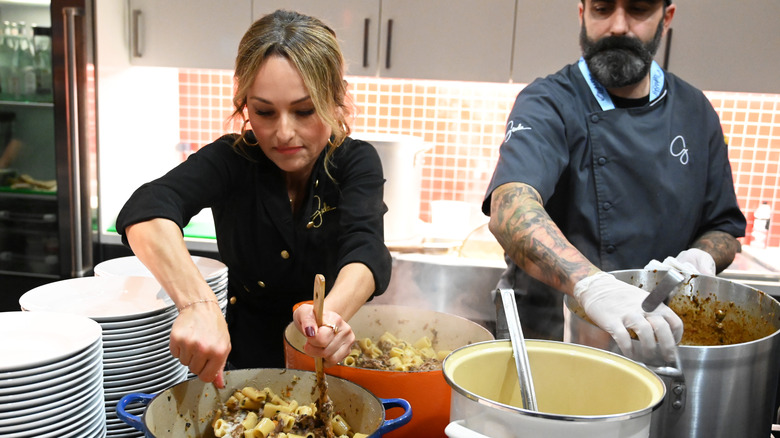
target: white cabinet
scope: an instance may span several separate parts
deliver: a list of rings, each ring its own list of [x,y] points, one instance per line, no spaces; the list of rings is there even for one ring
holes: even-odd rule
[[[510,73],[511,45],[514,23],[515,0],[347,0],[292,0],[278,1],[254,0],[254,17],[258,18],[278,8],[290,9],[320,18],[333,28],[342,45],[348,67],[347,74],[403,78],[507,82]]]
[[[380,39],[380,76],[386,77],[505,82],[509,79],[515,0],[382,0],[382,19],[384,25]]]
[[[780,26],[776,23],[780,13],[780,1],[774,0],[748,1],[737,3],[725,0],[679,2],[672,24],[668,70],[701,89],[711,91],[732,91],[780,93],[780,58],[778,52],[780,45]]]
[[[517,10],[512,68],[512,81],[519,83],[529,83],[536,79],[556,72],[566,65],[576,62],[581,55],[579,36],[578,2],[570,0],[546,0],[542,2],[526,0],[517,0]]]
[[[131,65],[144,66],[227,69],[233,70],[238,46],[241,38],[251,24],[251,0],[129,0],[128,21],[129,36],[128,47]]]
[[[280,9],[290,10],[319,18],[334,30],[341,46],[342,51],[347,62],[348,74],[362,76],[374,76],[377,71],[379,28],[379,0],[354,0],[350,1],[338,0],[273,0],[254,0],[253,13],[254,19],[258,19],[262,16]]]

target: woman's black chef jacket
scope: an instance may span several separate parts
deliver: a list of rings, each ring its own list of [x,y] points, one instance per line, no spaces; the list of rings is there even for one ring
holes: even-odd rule
[[[385,291],[390,280],[391,258],[383,238],[383,216],[387,209],[383,201],[383,176],[381,162],[375,148],[366,142],[347,138],[331,157],[328,169],[333,179],[326,173],[324,164],[327,148],[320,154],[311,176],[305,201],[299,215],[293,216],[283,173],[257,146],[245,148],[250,159],[236,152],[232,145],[236,135],[227,135],[204,147],[164,176],[137,189],[122,209],[117,219],[117,229],[126,245],[125,228],[131,224],[155,218],[168,218],[183,228],[201,209],[210,207],[214,218],[217,244],[221,259],[228,267],[229,285],[226,317],[231,337],[232,350],[228,360],[235,368],[283,367],[283,330],[292,320],[292,308],[295,303],[312,299],[315,274],[324,274],[328,292],[340,269],[349,263],[360,262],[373,272],[377,296]],[[254,142],[251,132],[247,141]]]
[[[482,210],[489,215],[492,190],[503,184],[513,182],[529,183],[542,196],[545,209],[569,241],[595,265],[605,271],[642,268],[652,259],[662,260],[690,247],[693,241],[707,231],[722,231],[737,237],[744,236],[745,219],[737,203],[727,149],[718,116],[703,93],[670,73],[663,72],[664,87],[657,98],[640,107],[603,110],[575,62],[547,78],[537,80],[521,91],[509,116],[505,140],[501,146],[499,158]],[[562,333],[561,294],[530,277],[509,260],[503,286],[527,293],[522,299],[529,302],[526,308],[547,307],[550,311],[531,310],[522,320],[538,319],[541,325],[556,319],[558,334]]]

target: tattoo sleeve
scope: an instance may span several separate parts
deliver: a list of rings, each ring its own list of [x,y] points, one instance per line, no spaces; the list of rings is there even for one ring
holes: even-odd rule
[[[570,295],[577,281],[599,271],[598,268],[585,258],[565,237],[544,209],[541,198],[537,191],[527,184],[511,183],[496,188],[492,195],[490,229],[507,254],[517,265],[534,278]]]
[[[716,266],[716,272],[719,273],[729,266],[733,261],[737,252],[741,252],[741,246],[738,240],[733,236],[727,233],[720,231],[709,231],[700,236],[692,245],[692,247],[700,249],[710,254],[714,259]]]

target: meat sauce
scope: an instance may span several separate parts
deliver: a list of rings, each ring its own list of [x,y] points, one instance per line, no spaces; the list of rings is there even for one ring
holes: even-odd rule
[[[754,315],[730,301],[726,302],[721,301],[712,296],[706,297],[677,295],[670,300],[669,306],[682,320],[684,324],[684,333],[680,345],[699,346],[713,346],[728,345],[748,342],[763,338],[778,330],[767,318]]]
[[[749,342],[763,338],[772,334],[778,330],[776,326],[769,318],[755,315],[742,308],[731,301],[721,301],[712,296],[702,297],[698,295],[690,296],[681,294],[673,296],[668,305],[682,320],[684,325],[684,332],[680,345],[695,346],[721,346]],[[587,317],[582,308],[578,307],[573,312],[593,325],[593,322]],[[636,335],[631,331],[632,338],[636,339]]]

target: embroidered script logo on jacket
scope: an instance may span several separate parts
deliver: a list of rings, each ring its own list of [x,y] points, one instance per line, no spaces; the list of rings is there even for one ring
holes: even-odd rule
[[[670,144],[669,148],[670,154],[674,157],[678,157],[682,165],[687,165],[689,157],[688,156],[688,150],[684,139],[680,134],[674,138]]]
[[[323,214],[336,209],[336,207],[332,207],[327,205],[327,203],[323,202],[319,196],[315,195],[314,197],[317,201],[317,208],[310,218],[309,226],[310,225],[315,228],[319,228],[322,224],[323,220]]]
[[[516,128],[514,125],[514,121],[510,120],[507,125],[507,129],[505,138],[504,143],[508,142],[514,132],[524,130],[530,130],[533,128],[523,126],[521,122]]]

